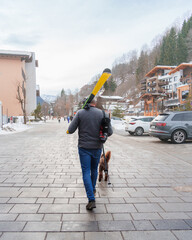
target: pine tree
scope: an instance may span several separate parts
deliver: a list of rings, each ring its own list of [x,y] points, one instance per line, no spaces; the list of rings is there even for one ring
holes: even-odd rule
[[[116,83],[113,79],[112,77],[111,80],[109,82],[109,88],[112,92],[116,92],[115,91],[117,87],[117,84]]]
[[[177,40],[177,53],[176,51],[177,57],[177,65],[178,65],[184,62],[187,62],[188,53],[187,52],[187,47],[186,42],[183,37],[182,33],[179,33]]]
[[[61,91],[61,96],[62,98],[65,94],[65,92],[63,88]]]
[[[122,110],[121,107],[117,106],[116,106],[113,111],[112,115],[116,117],[122,118],[124,115]]]
[[[145,53],[142,49],[140,56],[138,60],[138,65],[136,71],[136,82],[139,83],[148,71],[148,55],[146,51]]]
[[[104,89],[107,91],[109,89],[109,85],[107,81],[104,83]]]

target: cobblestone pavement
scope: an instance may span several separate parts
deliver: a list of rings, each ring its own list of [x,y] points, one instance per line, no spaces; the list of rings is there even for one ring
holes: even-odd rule
[[[164,143],[148,136],[141,137],[123,136],[115,134],[106,142],[106,150],[110,149],[112,153],[112,158],[110,162],[110,176],[111,186],[104,182],[97,184],[97,208],[92,212],[86,211],[85,206],[87,201],[82,180],[77,150],[77,133],[72,135],[66,135],[67,123],[63,121],[59,123],[54,121],[42,125],[38,125],[31,129],[21,133],[0,136],[0,240],[27,240],[32,239],[45,240],[96,240],[100,239],[121,240],[192,240],[192,142],[180,145],[176,145],[169,143]]]

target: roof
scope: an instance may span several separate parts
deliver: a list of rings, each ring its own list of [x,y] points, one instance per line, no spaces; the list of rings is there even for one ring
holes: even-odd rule
[[[8,58],[12,57],[10,58],[19,58],[30,59],[32,57],[32,53],[30,52],[24,51],[20,51],[4,50],[0,50],[0,57]]]
[[[182,70],[188,67],[191,67],[192,69],[192,63],[181,63],[181,64],[176,67],[176,68],[169,72],[169,76],[170,75],[180,70]]]
[[[168,66],[158,65],[156,66],[145,75],[145,77],[150,77],[159,70],[161,69],[166,70],[170,70],[175,68],[177,66]]]
[[[121,100],[124,98],[120,96],[104,96],[100,95],[99,97],[104,98],[102,99],[113,100]]]
[[[145,97],[149,97],[153,96],[156,97],[154,96],[158,97],[160,96],[161,97],[166,96],[166,94],[160,93],[143,93],[145,94],[141,95],[140,99],[141,97],[141,99]]]

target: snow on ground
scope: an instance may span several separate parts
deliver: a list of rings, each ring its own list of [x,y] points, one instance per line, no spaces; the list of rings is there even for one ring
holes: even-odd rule
[[[24,131],[29,129],[33,127],[33,125],[41,124],[45,124],[44,123],[43,121],[38,121],[40,122],[36,122],[30,123],[30,122],[26,124],[20,123],[22,122],[16,123],[12,123],[4,124],[3,126],[3,130],[0,126],[0,135],[3,135],[16,133]]]

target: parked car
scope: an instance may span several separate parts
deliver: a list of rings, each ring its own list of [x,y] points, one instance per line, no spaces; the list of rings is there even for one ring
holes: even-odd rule
[[[134,134],[138,136],[144,135],[142,134],[144,133],[148,133],[150,127],[150,123],[154,118],[155,117],[147,116],[143,116],[141,117],[136,117],[129,122],[125,128],[125,131],[129,132],[130,135],[134,135]]]
[[[151,123],[149,133],[151,136],[156,137],[163,141],[168,141],[170,138],[173,143],[175,143],[180,144],[185,142],[186,139],[192,139],[192,111],[186,111],[182,112],[169,112],[158,115]]]

